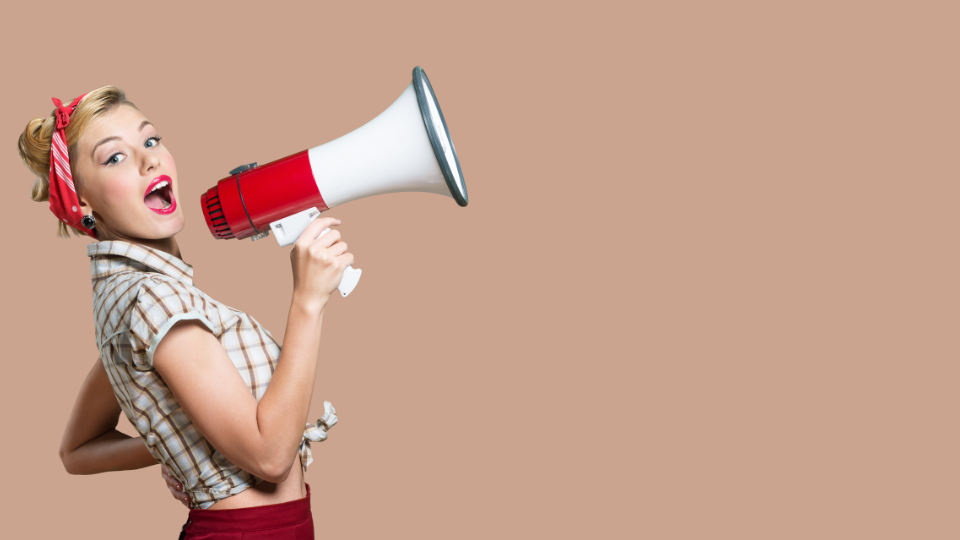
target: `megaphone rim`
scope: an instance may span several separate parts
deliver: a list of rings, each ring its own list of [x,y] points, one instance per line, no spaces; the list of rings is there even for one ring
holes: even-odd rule
[[[468,205],[468,196],[466,184],[455,148],[440,105],[432,86],[425,72],[420,66],[416,66],[413,71],[413,81],[418,103],[425,128],[439,166],[452,196],[459,206],[464,207]],[[462,186],[462,194],[460,188],[457,184],[447,159],[445,157],[443,147],[440,140],[441,135],[449,141],[455,164]],[[430,117],[427,92],[429,91],[444,129],[444,134],[438,134]]]

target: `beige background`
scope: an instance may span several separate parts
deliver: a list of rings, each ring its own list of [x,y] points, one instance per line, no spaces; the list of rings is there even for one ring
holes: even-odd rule
[[[175,538],[187,512],[166,491],[157,468],[91,476],[69,476],[57,458],[58,443],[78,386],[96,359],[85,239],[58,240],[52,214],[27,198],[31,177],[16,157],[15,142],[29,118],[49,114],[51,95],[66,100],[104,84],[118,84],[156,125],[177,161],[187,226],[178,238],[200,288],[282,334],[292,285],[287,252],[272,241],[213,241],[200,214],[198,196],[239,163],[270,161],[331,140],[365,124],[395,100],[420,64],[431,77],[456,142],[472,202],[466,209],[433,194],[395,194],[359,201],[334,209],[364,277],[354,295],[330,304],[311,417],[320,416],[323,399],[335,403],[341,420],[308,472],[319,538],[958,538],[958,269],[958,10],[948,2],[724,2],[560,2],[206,3],[77,3],[31,7],[6,5],[0,27],[3,68],[0,169],[5,237],[3,276],[2,509],[4,538]]]

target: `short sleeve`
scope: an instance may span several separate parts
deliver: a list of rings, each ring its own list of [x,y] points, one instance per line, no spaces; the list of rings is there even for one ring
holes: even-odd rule
[[[131,307],[129,315],[129,336],[132,349],[132,362],[135,369],[145,371],[153,369],[153,356],[159,343],[173,325],[182,320],[199,320],[216,336],[220,336],[221,330],[213,321],[206,311],[211,307],[195,289],[171,278],[157,278],[145,280],[141,285],[135,304]]]

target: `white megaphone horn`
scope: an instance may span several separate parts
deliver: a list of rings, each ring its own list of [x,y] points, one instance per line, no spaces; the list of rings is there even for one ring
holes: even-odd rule
[[[461,206],[468,205],[468,194],[454,145],[430,82],[421,67],[413,69],[413,80],[395,102],[377,117],[350,133],[330,142],[263,165],[255,163],[238,167],[200,197],[207,226],[216,239],[264,238],[272,232],[281,246],[292,244],[309,224],[323,211],[346,202],[373,195],[396,192],[429,192],[451,197]],[[347,296],[357,284],[361,270],[348,267],[338,288],[343,296]]]

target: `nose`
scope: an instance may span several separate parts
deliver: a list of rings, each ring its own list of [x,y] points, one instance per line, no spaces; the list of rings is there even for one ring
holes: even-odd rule
[[[160,162],[159,156],[155,153],[147,149],[141,150],[142,154],[140,161],[141,174],[145,176],[151,172],[159,168]]]

